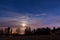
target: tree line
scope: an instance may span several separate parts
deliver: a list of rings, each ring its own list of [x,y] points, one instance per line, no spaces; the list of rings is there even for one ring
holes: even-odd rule
[[[31,30],[31,28],[30,27],[26,27],[25,32],[24,36],[25,35],[60,35],[60,28],[57,28],[53,27],[53,29],[47,28],[49,27],[43,28],[39,28]],[[8,28],[5,28],[4,32],[1,28],[0,33],[0,35],[22,35],[17,33],[16,34],[12,34],[12,30],[9,26]],[[18,31],[20,30],[16,31],[16,32],[20,32]]]

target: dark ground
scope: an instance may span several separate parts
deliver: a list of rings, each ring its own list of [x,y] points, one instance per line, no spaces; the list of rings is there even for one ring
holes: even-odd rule
[[[44,35],[36,36],[38,35],[34,36],[0,36],[0,40],[60,40],[60,35]]]

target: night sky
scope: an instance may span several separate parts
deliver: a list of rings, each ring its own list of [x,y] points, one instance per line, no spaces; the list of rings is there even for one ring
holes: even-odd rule
[[[20,27],[22,23],[23,25],[23,23],[26,24],[28,26],[30,26],[32,28],[38,28],[47,27],[51,28],[55,26],[55,27],[59,27],[60,25],[60,0],[0,0],[0,27],[8,27],[6,26],[15,27]]]

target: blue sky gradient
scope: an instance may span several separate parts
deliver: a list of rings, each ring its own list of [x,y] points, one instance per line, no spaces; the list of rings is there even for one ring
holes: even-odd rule
[[[29,26],[31,26],[33,28],[38,28],[39,26],[39,28],[43,27],[47,27],[47,26],[51,28],[54,26],[59,27],[60,25],[60,0],[0,0],[0,23],[1,25],[0,26],[3,27],[9,25],[9,24],[13,26],[20,26],[21,23],[25,23]]]

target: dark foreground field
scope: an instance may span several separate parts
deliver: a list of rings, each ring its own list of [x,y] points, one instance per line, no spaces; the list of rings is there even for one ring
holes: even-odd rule
[[[0,36],[0,40],[60,40],[60,36],[58,35],[53,36],[55,35],[41,35],[39,36]]]

